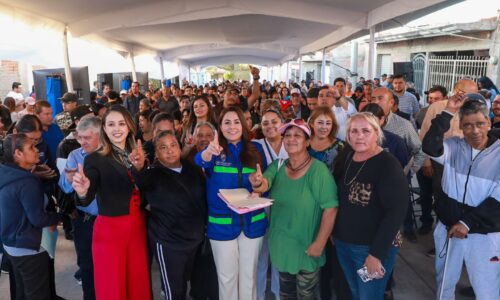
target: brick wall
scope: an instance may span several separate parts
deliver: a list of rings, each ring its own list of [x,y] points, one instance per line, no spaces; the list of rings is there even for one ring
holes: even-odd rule
[[[19,65],[17,61],[2,60],[0,63],[0,98],[2,102],[8,92],[11,91],[12,83],[20,80]]]

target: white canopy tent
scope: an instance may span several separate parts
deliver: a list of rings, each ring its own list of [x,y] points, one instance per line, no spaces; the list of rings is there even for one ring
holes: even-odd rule
[[[96,43],[101,47],[118,51],[123,57],[118,64],[127,65],[127,56],[133,63],[135,56],[148,55],[155,58],[157,69],[163,75],[165,65],[177,64],[177,71],[181,72],[187,68],[240,62],[264,65],[276,65],[298,59],[300,55],[330,48],[349,40],[371,33],[395,27],[460,1],[456,0],[374,0],[370,1],[354,0],[277,0],[273,1],[257,0],[213,0],[209,1],[195,0],[88,0],[84,1],[74,0],[0,0],[0,15],[9,16],[15,21],[37,26],[37,30],[63,34],[66,27],[72,37],[91,41],[89,47]],[[74,54],[78,47],[69,38],[69,60],[72,64],[79,59]],[[63,62],[65,46],[61,39],[60,50],[53,53]],[[10,41],[19,46],[21,42],[13,36],[4,41],[8,46]],[[35,42],[43,53],[44,44],[43,35]],[[20,52],[18,57],[34,55],[33,51]],[[374,65],[374,51],[370,57],[370,66]],[[0,57],[7,50],[0,45]],[[100,68],[105,68],[106,64],[101,64]]]

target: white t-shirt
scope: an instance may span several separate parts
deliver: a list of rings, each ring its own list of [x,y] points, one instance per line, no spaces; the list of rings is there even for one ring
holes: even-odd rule
[[[13,92],[15,91],[11,91],[5,96],[7,97],[11,97],[15,99],[16,101],[16,106],[22,101],[24,101],[24,97],[21,93]]]
[[[349,102],[348,103],[348,109],[347,111],[345,110],[341,107],[334,106],[332,107],[332,111],[335,115],[339,127],[337,135],[337,138],[343,141],[347,140],[346,139],[346,131],[347,121],[351,115],[355,114],[357,111],[353,104]]]

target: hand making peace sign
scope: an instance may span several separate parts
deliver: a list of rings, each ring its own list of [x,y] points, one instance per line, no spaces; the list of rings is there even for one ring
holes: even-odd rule
[[[145,156],[141,140],[137,140],[137,142],[136,146],[130,154],[129,159],[131,163],[135,168],[138,172],[139,171],[144,167],[145,161]]]

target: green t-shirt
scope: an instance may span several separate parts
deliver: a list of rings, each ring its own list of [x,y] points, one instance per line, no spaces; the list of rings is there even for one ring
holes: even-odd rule
[[[275,160],[265,171],[264,176],[269,182],[270,190],[270,198],[274,199],[274,203],[271,208],[269,234],[269,247],[272,264],[281,272],[287,272],[291,274],[296,274],[302,270],[310,272],[314,271],[325,263],[325,254],[318,258],[310,257],[305,252],[316,238],[319,230],[322,217],[323,209],[338,207],[337,188],[334,180],[327,167],[320,161],[314,159],[305,175],[298,179],[290,179],[286,173],[285,163],[278,169],[279,160]]]

